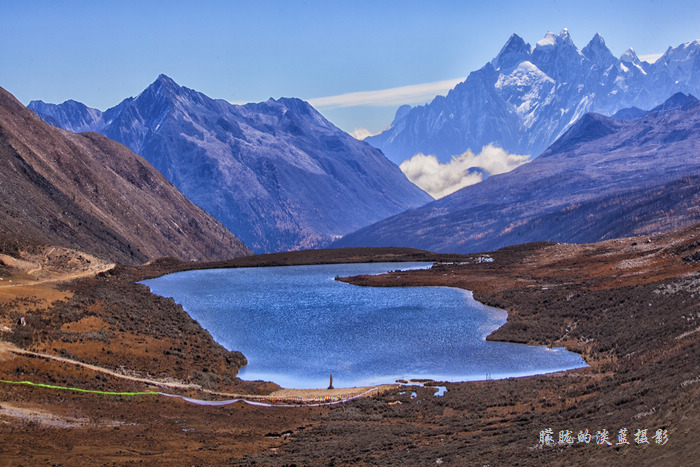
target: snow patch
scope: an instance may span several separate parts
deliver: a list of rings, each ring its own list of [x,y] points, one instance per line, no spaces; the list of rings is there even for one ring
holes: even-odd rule
[[[551,46],[555,45],[556,43],[557,36],[552,32],[547,32],[544,38],[537,42],[536,46],[540,47],[544,47]]]
[[[501,89],[507,87],[522,87],[532,85],[536,83],[547,82],[554,84],[554,80],[547,75],[531,62],[527,61],[523,61],[509,74],[504,74],[500,75],[495,85],[495,89]]]

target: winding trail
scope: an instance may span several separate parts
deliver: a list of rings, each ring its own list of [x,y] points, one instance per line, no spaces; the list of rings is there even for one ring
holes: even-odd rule
[[[366,397],[375,392],[379,391],[382,387],[378,386],[369,389],[359,394],[335,399],[327,396],[328,401],[320,402],[305,402],[303,398],[276,398],[273,400],[288,401],[289,403],[276,404],[271,402],[264,402],[262,401],[272,396],[246,396],[254,399],[240,397],[235,399],[216,401],[202,400],[174,394],[158,393],[158,395],[175,398],[179,398],[193,404],[205,406],[224,406],[238,402],[242,402],[253,406],[272,407],[316,407],[340,404],[364,397]]]
[[[57,390],[62,390],[93,394],[115,396],[130,396],[157,395],[172,398],[178,398],[193,404],[203,406],[224,406],[239,402],[255,406],[268,407],[317,407],[322,406],[335,405],[351,401],[360,398],[368,396],[372,393],[380,390],[380,387],[373,387],[357,395],[345,397],[335,400],[328,400],[324,402],[304,402],[300,399],[290,400],[290,403],[283,403],[263,402],[270,396],[241,396],[235,399],[221,400],[217,401],[198,399],[181,395],[152,391],[124,392],[94,390],[79,388],[36,383],[27,380],[19,381],[4,380],[0,379],[0,383],[14,385],[22,385]],[[216,392],[207,391],[208,393],[217,394]],[[279,401],[283,401],[283,399],[273,399]],[[245,397],[251,397],[251,400]]]
[[[73,273],[63,274],[47,279],[43,279],[30,281],[26,280],[19,280],[10,284],[0,285],[0,288],[5,288],[23,286],[33,286],[45,284],[54,284],[87,277],[91,277],[103,272],[106,272],[114,268],[115,264],[108,264],[99,268]],[[40,266],[39,268],[28,272],[28,274],[35,273],[42,269]]]
[[[397,385],[385,385],[370,387],[329,390],[303,390],[283,389],[267,395],[235,394],[207,390],[196,384],[137,377],[123,374],[103,367],[53,355],[21,349],[10,343],[0,340],[0,357],[4,352],[34,358],[40,358],[82,367],[87,369],[114,377],[153,386],[178,390],[192,390],[214,396],[232,398],[227,400],[217,401],[198,399],[179,395],[153,391],[137,392],[116,392],[92,390],[49,385],[27,381],[18,381],[0,380],[0,383],[25,385],[53,389],[68,390],[86,393],[109,395],[123,395],[128,396],[157,394],[163,396],[182,399],[193,404],[209,406],[221,406],[241,402],[252,405],[270,407],[309,407],[339,404],[360,398],[392,388]]]
[[[42,253],[25,258],[18,258],[4,254],[0,254],[0,260],[6,265],[25,275],[34,279],[16,279],[10,284],[6,284],[0,285],[0,288],[5,288],[26,285],[31,286],[45,284],[52,284],[69,281],[81,278],[94,276],[100,273],[108,271],[116,266],[114,263],[110,263],[100,260],[94,256],[83,253],[79,253],[72,250],[52,247]],[[72,253],[75,257],[78,253],[81,258],[89,259],[89,266],[81,268],[77,268],[68,272],[59,270],[43,263],[50,260],[55,253]],[[40,278],[43,274],[44,278]]]
[[[56,361],[82,367],[87,369],[119,378],[155,386],[177,389],[182,389],[186,390],[190,389],[199,390],[203,389],[200,385],[178,382],[166,381],[130,376],[102,367],[66,358],[44,353],[30,351],[19,348],[8,342],[0,341],[0,354],[7,352],[14,354]]]
[[[251,405],[269,407],[306,407],[338,404],[364,397],[395,387],[397,385],[385,385],[369,387],[328,390],[322,389],[310,390],[281,389],[268,395],[237,394],[220,392],[205,389],[200,385],[170,379],[166,380],[128,375],[117,371],[72,359],[50,354],[22,349],[8,342],[0,340],[0,359],[8,355],[16,355],[31,358],[38,358],[76,366],[105,375],[151,386],[178,391],[193,391],[215,397],[228,399],[216,401],[192,398],[181,395],[155,391],[135,392],[113,392],[56,386],[28,381],[18,381],[0,380],[0,383],[39,387],[55,390],[67,390],[94,394],[132,396],[143,395],[159,395],[174,398],[180,398],[190,403],[209,406],[221,406],[241,402]],[[0,260],[33,279],[18,279],[9,284],[0,284],[0,289],[14,287],[31,287],[58,283],[95,275],[112,269],[115,265],[81,253],[90,260],[88,267],[70,271],[58,271],[43,264],[57,252],[57,248],[52,247],[39,255],[25,258],[15,258],[11,256],[0,254]],[[76,253],[67,249],[59,249],[61,253]]]

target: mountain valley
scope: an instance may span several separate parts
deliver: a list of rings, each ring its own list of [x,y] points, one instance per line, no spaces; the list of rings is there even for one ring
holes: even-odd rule
[[[510,245],[536,241],[587,242],[666,231],[700,221],[698,209],[700,161],[697,156],[700,145],[700,104],[694,96],[677,94],[651,112],[633,120],[616,119],[596,114],[586,114],[535,160],[510,172],[492,177],[418,209],[411,210],[355,232],[336,242],[334,246],[403,246],[442,252],[472,252],[492,250]]]
[[[96,133],[77,134],[47,125],[4,90],[0,88],[0,153],[4,168],[0,175],[0,183],[4,193],[0,201],[1,235],[5,251],[15,251],[12,245],[45,244],[84,251],[104,259],[125,264],[138,264],[165,256],[172,256],[191,261],[223,259],[250,254],[250,250],[221,224],[186,198],[146,161],[122,145]]]
[[[654,64],[640,60],[631,49],[616,59],[599,34],[579,51],[566,29],[531,46],[514,34],[496,57],[443,97],[421,107],[401,106],[390,129],[364,142],[343,132],[302,99],[282,98],[241,105],[211,98],[161,75],[140,93],[102,112],[71,99],[57,105],[35,100],[26,107],[0,87],[0,403],[0,460],[7,465],[67,464],[230,465],[690,465],[699,453],[700,403],[700,119],[700,40],[670,47]],[[394,326],[379,326],[362,314],[367,300],[385,305],[383,312],[419,330],[436,326],[412,301],[401,306],[371,296],[367,287],[396,287],[392,292],[421,294],[425,287],[449,287],[502,317],[494,326],[473,325],[491,345],[535,345],[547,356],[565,349],[586,362],[571,370],[504,378],[487,372],[480,381],[434,381],[397,373],[394,385],[362,381],[363,387],[320,387],[283,387],[271,377],[245,381],[241,369],[255,361],[237,341],[227,341],[179,299],[153,294],[146,280],[187,271],[208,276],[206,285],[187,278],[176,287],[190,287],[222,304],[220,313],[232,318],[225,325],[272,349],[281,340],[301,347],[298,335],[316,325],[334,341],[353,338],[327,318],[332,312],[361,333],[360,345],[380,341],[388,352],[400,336]],[[487,146],[533,157],[507,173],[473,167],[467,172],[484,180],[436,200],[408,180],[396,164],[419,152],[442,160]],[[327,285],[353,289],[366,302],[338,299],[339,309],[320,305],[290,266],[310,267],[328,265]],[[264,310],[279,314],[285,332],[296,319],[301,326],[267,340],[251,324],[260,318],[264,329],[275,329],[262,311],[251,312],[242,289],[266,293],[284,291]],[[231,269],[258,278],[250,268],[270,268],[291,278],[284,288],[264,279],[239,287],[216,273]],[[334,264],[397,263],[388,273],[341,277]],[[417,365],[424,363],[428,350],[409,337],[399,357]],[[449,352],[456,347],[442,332],[430,339]],[[353,372],[350,351],[330,363]],[[459,309],[446,326],[455,326],[469,310]],[[458,352],[464,359],[485,359],[483,353]],[[232,292],[226,297],[207,287],[213,283]],[[421,269],[406,269],[405,262],[429,263]],[[302,304],[314,311],[300,319]],[[306,361],[300,370],[307,375],[313,362]]]
[[[397,167],[371,146],[353,138],[330,123],[308,104],[298,99],[282,99],[238,106],[180,86],[167,76],[162,75],[136,98],[130,98],[103,113],[70,101],[58,106],[34,101],[28,106],[48,122],[66,129],[97,131],[127,146],[147,160],[192,201],[215,217],[257,253],[321,247],[345,234],[387,217],[432,201],[431,197],[409,181]]]

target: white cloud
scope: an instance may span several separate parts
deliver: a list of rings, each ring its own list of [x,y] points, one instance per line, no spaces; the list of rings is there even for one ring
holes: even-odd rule
[[[372,132],[369,130],[365,128],[356,128],[349,134],[352,136],[356,139],[359,140],[363,140],[368,137],[377,135],[377,134],[381,133],[381,131],[377,132]]]
[[[657,61],[663,54],[664,53],[655,53],[657,54],[653,54],[641,55],[637,57],[642,61],[645,61],[649,63],[653,63]]]
[[[405,86],[381,90],[356,92],[332,96],[309,99],[308,102],[313,106],[320,109],[325,109],[364,106],[379,107],[409,104],[416,104],[428,102],[437,95],[443,95],[465,79],[461,78],[449,80]]]
[[[511,154],[498,147],[489,144],[483,147],[481,152],[476,155],[470,150],[459,156],[454,156],[450,162],[443,164],[433,155],[416,154],[411,158],[401,163],[400,167],[403,172],[412,182],[437,199],[441,198],[467,186],[481,182],[484,178],[482,174],[469,169],[480,168],[494,175],[510,171],[530,160],[530,156]]]

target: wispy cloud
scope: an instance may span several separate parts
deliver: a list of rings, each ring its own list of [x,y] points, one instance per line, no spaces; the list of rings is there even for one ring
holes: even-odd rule
[[[426,102],[438,95],[444,95],[451,89],[464,80],[464,78],[433,82],[372,91],[364,91],[310,99],[308,101],[312,106],[322,109],[326,109],[363,106],[379,107],[408,104],[414,104]]]
[[[645,61],[649,63],[653,63],[657,61],[663,54],[664,53],[655,53],[657,54],[653,54],[641,55],[637,57],[642,61]]]
[[[441,198],[467,186],[481,182],[484,178],[484,174],[474,169],[481,169],[489,174],[494,175],[507,172],[529,161],[530,157],[526,155],[510,154],[498,147],[491,144],[484,146],[478,155],[469,150],[461,155],[452,158],[450,162],[443,164],[433,155],[416,154],[411,158],[401,163],[400,168],[411,181],[437,199]]]

